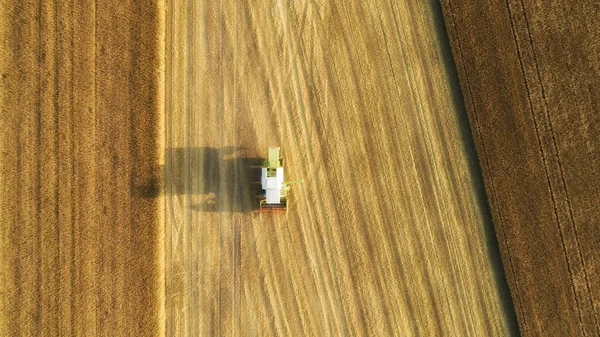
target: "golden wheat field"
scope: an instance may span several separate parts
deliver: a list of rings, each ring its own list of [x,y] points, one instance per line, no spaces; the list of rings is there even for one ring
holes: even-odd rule
[[[0,336],[156,336],[443,336],[504,336],[518,333],[460,92],[438,2],[309,0],[305,1],[202,1],[182,0],[152,1],[30,1],[0,0],[0,9],[0,278]],[[287,178],[305,181],[292,187],[290,211],[280,214],[258,213],[259,166],[269,146],[281,146]]]
[[[174,336],[214,335],[349,336],[419,335],[502,336],[515,333],[512,309],[498,257],[472,146],[449,52],[438,4],[406,1],[225,1],[214,3],[174,0],[167,4],[165,154],[166,332]],[[269,146],[281,146],[289,179],[304,178],[305,183],[292,186],[291,208],[287,214],[258,214],[255,182],[260,180],[259,166]]]
[[[164,334],[164,230],[161,219],[162,202],[152,190],[160,182],[159,159],[162,155],[163,83],[164,55],[164,8],[155,2],[137,3],[130,1],[39,1],[1,0],[0,8],[0,336],[143,336]]]

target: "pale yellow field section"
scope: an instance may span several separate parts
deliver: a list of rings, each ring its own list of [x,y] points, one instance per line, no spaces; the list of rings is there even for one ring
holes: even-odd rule
[[[166,327],[169,336],[394,336],[505,336],[515,333],[513,308],[504,279],[464,111],[447,48],[440,11],[436,2],[311,0],[305,1],[256,1],[234,0],[211,1],[173,0],[167,1],[165,127]],[[305,178],[304,183],[292,186],[291,204],[288,214],[259,214],[257,210],[261,160],[269,146],[281,146],[287,179]]]

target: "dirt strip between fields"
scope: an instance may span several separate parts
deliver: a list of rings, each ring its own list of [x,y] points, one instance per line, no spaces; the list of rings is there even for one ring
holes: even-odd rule
[[[444,14],[481,166],[504,264],[522,335],[569,336],[595,336],[600,334],[600,174],[600,64],[598,52],[600,48],[600,7],[593,2],[537,2],[511,1],[503,2],[442,0]]]
[[[0,152],[0,300],[0,336],[62,335],[83,336],[143,336],[163,334],[163,234],[159,193],[160,175],[157,169],[162,153],[162,93],[161,84],[163,17],[161,5],[153,0],[142,5],[132,1],[4,1],[0,5]]]

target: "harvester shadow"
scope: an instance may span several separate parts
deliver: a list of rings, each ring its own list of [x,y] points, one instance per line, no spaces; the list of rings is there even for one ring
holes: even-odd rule
[[[256,197],[260,191],[260,179],[262,158],[244,156],[245,149],[240,147],[186,147],[184,148],[170,148],[165,151],[164,186],[165,195],[181,195],[190,196],[190,201],[186,204],[195,211],[208,212],[252,212],[258,208],[258,201]]]

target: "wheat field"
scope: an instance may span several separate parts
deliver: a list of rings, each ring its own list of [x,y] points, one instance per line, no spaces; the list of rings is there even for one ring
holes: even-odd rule
[[[164,94],[164,7],[157,1],[138,3],[131,1],[37,1],[1,0],[0,9],[0,336],[144,336],[164,334],[164,230],[161,218],[163,202],[158,193],[162,177],[159,164],[162,154]]]

